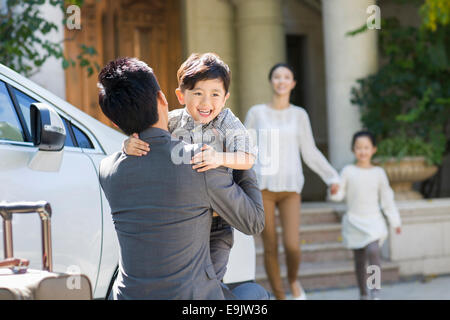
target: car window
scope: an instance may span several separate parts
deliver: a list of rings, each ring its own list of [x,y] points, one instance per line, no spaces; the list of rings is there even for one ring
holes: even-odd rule
[[[70,133],[69,127],[69,123],[65,118],[61,117],[64,123],[66,133],[66,137],[64,146],[69,147],[75,147],[75,145],[72,139],[72,137]]]
[[[7,140],[23,142],[24,140],[24,134],[21,126],[19,120],[18,116],[14,107],[10,96],[7,90],[5,83],[0,81],[0,139]]]
[[[36,100],[32,98],[18,90],[14,88],[13,90],[21,110],[23,116],[27,125],[29,132],[31,132],[30,117],[30,105],[33,103],[37,102]]]
[[[29,130],[30,130],[31,133],[30,110],[30,105],[38,101],[15,88],[13,88],[14,93],[24,118]],[[67,120],[60,115],[64,123],[66,131],[66,135],[65,144],[63,145],[70,147],[74,147],[75,145],[73,141],[68,127],[69,123]]]
[[[78,128],[74,125],[72,123],[72,127],[75,138],[77,141],[79,147],[81,148],[90,149],[94,149],[94,147],[92,143],[86,134],[85,134]]]

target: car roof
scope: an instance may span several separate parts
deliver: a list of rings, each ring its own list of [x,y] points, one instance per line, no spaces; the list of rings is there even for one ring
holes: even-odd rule
[[[106,153],[109,154],[120,150],[122,141],[127,137],[125,135],[109,127],[86,113],[67,102],[51,92],[2,64],[0,64],[0,73],[9,79],[25,87],[43,99],[51,103],[56,108],[82,124],[95,136]]]

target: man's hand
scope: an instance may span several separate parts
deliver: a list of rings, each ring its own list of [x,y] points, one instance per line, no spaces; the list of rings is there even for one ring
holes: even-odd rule
[[[398,228],[395,228],[396,235],[397,233],[398,235],[401,234],[401,230],[402,232],[401,227],[396,227]]]
[[[215,151],[212,147],[205,144],[201,149],[202,151],[194,156],[191,161],[191,164],[194,164],[192,169],[198,169],[197,172],[203,172],[212,169],[216,168],[223,165],[223,154]]]
[[[122,148],[124,152],[128,155],[136,156],[140,156],[145,155],[150,151],[149,144],[139,139],[139,137],[137,133],[133,133],[133,135],[131,136],[123,142],[123,146]]]

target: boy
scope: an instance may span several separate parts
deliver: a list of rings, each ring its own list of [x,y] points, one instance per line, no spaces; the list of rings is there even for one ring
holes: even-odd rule
[[[231,77],[229,67],[216,55],[211,53],[192,54],[180,67],[177,73],[179,87],[175,90],[178,100],[186,108],[173,110],[169,114],[169,130],[173,136],[184,140],[189,143],[203,144],[202,151],[192,158],[193,169],[202,172],[222,166],[232,169],[245,170],[250,169],[255,162],[257,153],[256,148],[251,141],[247,131],[239,119],[228,108],[224,108],[226,102],[230,95],[229,88]],[[225,273],[230,251],[233,244],[233,232],[231,227],[214,212],[210,240],[210,254],[218,279],[222,280]],[[124,142],[124,151],[129,155],[141,156],[146,154],[150,149],[147,143],[137,139],[137,133]]]

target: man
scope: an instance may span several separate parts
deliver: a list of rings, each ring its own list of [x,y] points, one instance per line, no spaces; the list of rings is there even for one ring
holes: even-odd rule
[[[268,298],[268,293],[257,284],[248,284],[234,290],[240,294],[236,297],[218,281],[209,253],[209,235],[213,210],[220,214],[230,225],[247,234],[260,233],[264,227],[264,214],[261,195],[253,171],[234,171],[233,178],[223,167],[200,173],[192,169],[190,159],[202,146],[188,145],[172,138],[168,130],[168,105],[152,71],[144,62],[129,58],[122,58],[109,63],[99,74],[99,103],[106,116],[128,135],[139,131],[141,139],[150,144],[152,150],[146,157],[134,157],[118,152],[103,160],[100,166],[100,182],[111,207],[114,222],[119,241],[120,251],[119,273],[113,288],[113,299],[205,299],[244,298],[249,299]]]

